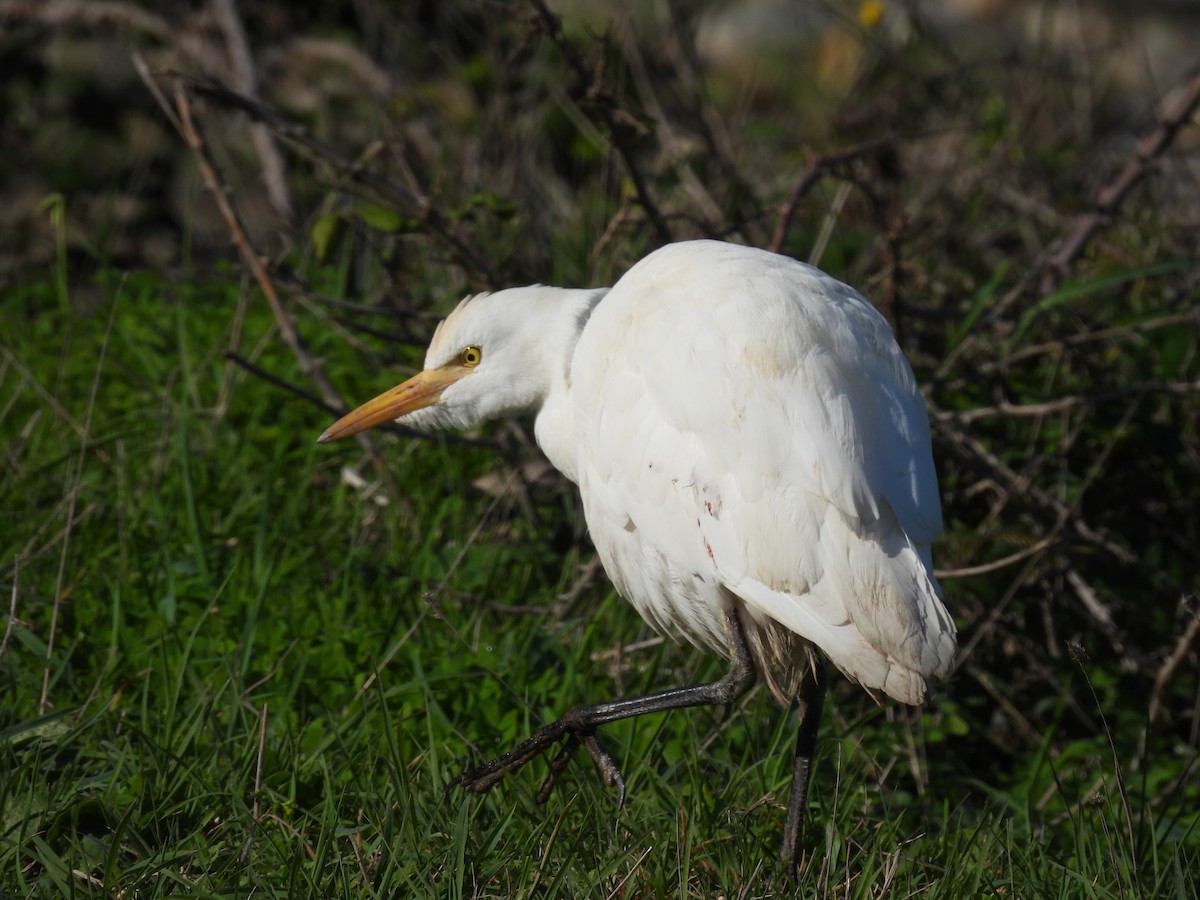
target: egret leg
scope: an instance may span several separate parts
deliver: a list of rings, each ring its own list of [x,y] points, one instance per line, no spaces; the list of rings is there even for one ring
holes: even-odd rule
[[[613,759],[601,746],[595,735],[596,728],[614,721],[646,714],[696,706],[728,704],[745,694],[757,680],[749,647],[735,610],[723,613],[731,654],[730,672],[719,681],[659,692],[645,696],[580,707],[569,711],[559,719],[542,727],[529,738],[505,754],[461,773],[446,786],[459,786],[476,793],[484,793],[502,780],[506,773],[514,772],[561,740],[564,745],[550,763],[550,771],[537,796],[538,802],[544,802],[577,748],[582,745],[587,749],[606,784],[619,789],[622,802],[624,797],[625,783]]]
[[[823,658],[818,654],[815,661],[813,671],[802,679],[797,698],[799,718],[791,789],[781,851],[781,860],[788,872],[794,872],[798,861],[799,839],[805,812],[811,763],[814,754],[826,690],[825,668]]]

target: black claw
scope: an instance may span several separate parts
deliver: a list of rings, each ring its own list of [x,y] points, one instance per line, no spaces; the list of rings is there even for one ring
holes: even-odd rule
[[[612,787],[616,787],[618,792],[617,805],[618,810],[623,808],[626,796],[626,786],[623,778],[618,771],[615,777],[615,783],[608,786]]]

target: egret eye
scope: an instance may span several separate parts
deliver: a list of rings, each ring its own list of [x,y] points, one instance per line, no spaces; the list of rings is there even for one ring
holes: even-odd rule
[[[465,347],[460,351],[459,360],[462,365],[468,367],[474,367],[480,364],[482,357],[482,351],[480,347],[471,345]]]

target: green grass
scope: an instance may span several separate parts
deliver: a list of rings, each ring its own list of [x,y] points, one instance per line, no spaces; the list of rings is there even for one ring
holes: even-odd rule
[[[646,637],[645,627],[602,580],[556,608],[590,556],[571,494],[554,490],[530,511],[479,492],[471,482],[501,463],[490,449],[388,438],[383,507],[344,482],[340,468],[359,463],[357,446],[319,447],[313,441],[329,417],[225,362],[223,349],[261,346],[260,365],[297,380],[296,363],[272,340],[265,312],[252,302],[237,337],[237,286],[220,275],[176,287],[146,275],[104,278],[61,305],[52,281],[12,291],[3,304],[0,516],[9,632],[0,666],[0,893],[13,896],[781,897],[774,866],[790,769],[791,721],[760,689],[734,711],[689,711],[612,726],[605,737],[629,784],[622,810],[581,755],[544,808],[533,802],[545,768],[537,762],[482,798],[443,789],[461,765],[501,751],[571,705],[719,676],[721,661],[667,644],[630,654],[619,671],[589,657]],[[1119,765],[1101,729],[1051,757],[1049,733],[1014,772],[959,755],[964,725],[951,683],[927,712],[878,711],[845,684],[835,691],[823,734],[798,893],[803,896],[1196,897],[1197,828],[1180,787],[1154,785],[1142,801],[1140,773],[1126,773],[1135,822],[1128,821],[1116,776]],[[330,376],[363,397],[391,376],[364,372],[345,351],[330,357]]]

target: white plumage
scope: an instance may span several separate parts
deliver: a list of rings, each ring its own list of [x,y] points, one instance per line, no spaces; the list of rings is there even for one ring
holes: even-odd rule
[[[956,634],[932,572],[930,545],[942,528],[927,418],[912,372],[884,319],[859,293],[815,268],[775,254],[721,242],[697,241],[668,245],[645,257],[608,291],[529,287],[468,298],[439,326],[428,352],[424,372],[349,415],[321,437],[326,441],[393,418],[414,428],[468,427],[492,416],[533,413],[537,441],[553,465],[580,487],[588,529],[606,571],[622,595],[660,632],[737,656],[726,615],[736,614],[756,670],[785,703],[817,663],[816,647],[845,675],[871,692],[914,704],[924,699],[927,679],[947,674],[955,654]]]
[[[808,641],[822,649],[838,669],[865,687],[913,704],[924,699],[926,676],[944,675],[954,659],[955,632],[932,574],[929,546],[942,527],[926,414],[912,374],[882,317],[855,291],[818,270],[783,257],[730,244],[696,242],[667,246],[638,263],[596,307],[580,338],[570,366],[576,432],[573,453],[589,531],[610,577],[641,614],[663,632],[727,650],[718,612],[730,603],[741,604],[760,672],[789,694]]]

